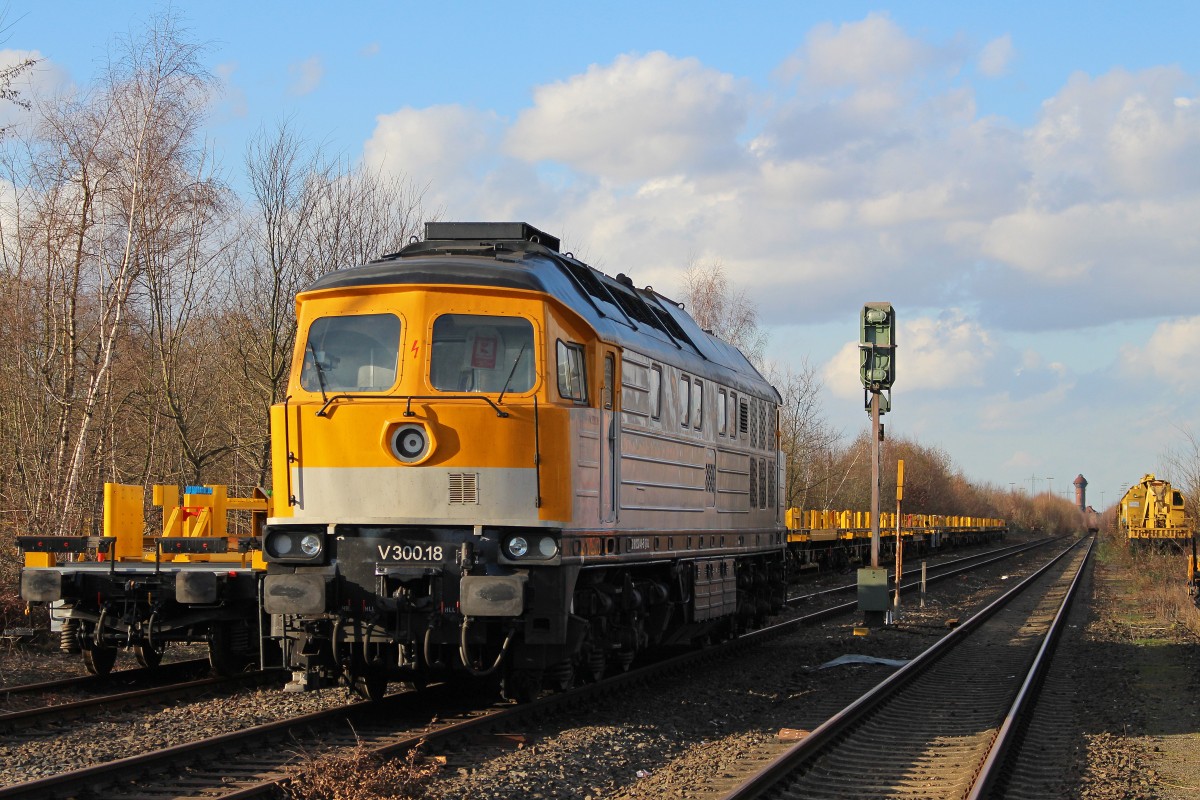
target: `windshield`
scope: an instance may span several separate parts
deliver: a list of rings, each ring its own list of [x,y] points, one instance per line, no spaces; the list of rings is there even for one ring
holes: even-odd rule
[[[318,318],[309,328],[300,380],[302,389],[314,392],[340,391],[369,392],[388,391],[395,383],[401,324],[398,317],[391,313]]]
[[[433,327],[430,380],[436,390],[450,392],[526,392],[534,385],[533,325],[526,319],[517,317],[447,314],[437,318]]]

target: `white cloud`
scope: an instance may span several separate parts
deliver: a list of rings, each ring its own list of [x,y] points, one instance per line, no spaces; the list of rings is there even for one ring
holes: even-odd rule
[[[534,102],[511,123],[486,110],[451,107],[405,109],[383,116],[365,150],[368,158],[430,182],[430,193],[450,215],[491,219],[502,213],[569,228],[575,248],[662,290],[675,293],[682,268],[697,252],[717,257],[757,303],[767,325],[792,320],[828,321],[863,302],[863,285],[902,308],[964,308],[989,330],[1039,331],[1183,314],[1200,291],[1200,232],[1200,103],[1180,102],[1194,96],[1194,80],[1173,68],[1074,76],[1044,104],[1038,121],[1024,129],[1004,119],[978,116],[970,84],[945,76],[968,74],[967,61],[980,55],[912,38],[886,16],[874,15],[859,22],[816,29],[786,65],[794,84],[752,98],[741,78],[662,53],[625,55],[534,91]]]
[[[779,72],[785,79],[801,76],[806,83],[820,87],[840,87],[902,80],[915,71],[926,67],[935,60],[934,48],[908,35],[885,14],[873,13],[863,20],[835,26],[827,23],[816,27],[809,33],[803,47],[785,61]]]
[[[34,50],[2,49],[0,53],[0,69],[6,69],[30,59],[38,62],[26,69],[13,80],[12,88],[20,93],[20,99],[31,101],[40,96],[45,97],[71,91],[72,87],[69,74],[55,62],[46,58],[40,51]],[[23,124],[33,118],[31,113],[15,103],[6,101],[0,103],[0,128]]]
[[[1041,116],[1029,133],[1028,163],[1032,169],[1032,199],[1041,207],[1058,208],[1091,199],[1104,199],[1127,194],[1158,194],[1194,190],[1200,178],[1200,107],[1180,102],[1180,91],[1194,86],[1194,79],[1176,68],[1158,67],[1132,74],[1119,68],[1096,78],[1076,72],[1058,94],[1044,101]]]
[[[683,170],[707,171],[728,166],[727,162],[739,155],[734,140],[747,121],[749,86],[744,82],[701,65],[696,59],[677,59],[659,51],[643,56],[623,55],[607,66],[592,66],[584,74],[535,89],[533,107],[521,113],[506,138],[505,151],[528,162],[549,160],[562,162],[584,173],[620,182],[668,176]]]
[[[1192,229],[1200,211],[1200,193],[1160,198],[1137,196],[1081,202],[1063,210],[1028,207],[992,219],[979,235],[979,254],[1012,268],[997,275],[987,294],[994,310],[1010,315],[1014,327],[1066,327],[1185,313],[1194,307],[1193,299],[1200,290],[1200,273],[1195,266],[1200,256],[1200,239]]]
[[[324,68],[322,60],[319,56],[313,56],[303,61],[294,63],[288,66],[288,71],[293,80],[290,90],[291,94],[298,96],[303,96],[311,93],[317,89],[324,75]]]
[[[950,389],[968,389],[982,387],[994,368],[993,364],[998,348],[991,335],[959,310],[952,309],[937,317],[921,317],[908,321],[903,320],[902,309],[897,309],[900,326],[896,339],[897,346],[895,379],[897,388],[907,393],[938,392]],[[823,380],[833,394],[842,398],[862,397],[862,386],[859,377],[859,350],[857,342],[849,342],[842,346],[823,369]]]
[[[1010,34],[1005,34],[988,43],[981,52],[978,60],[980,72],[987,77],[1001,77],[1007,73],[1016,53]]]
[[[902,320],[897,338],[897,380],[924,391],[982,386],[991,368],[996,348],[992,338],[978,323],[969,319],[959,309],[952,309],[937,318],[924,317],[905,324]]]
[[[375,130],[364,146],[364,158],[367,163],[386,171],[406,174],[419,186],[429,185],[428,199],[433,206],[442,205],[461,214],[470,208],[471,197],[477,197],[486,178],[480,164],[495,165],[494,154],[498,144],[499,119],[492,113],[454,105],[446,105],[420,109],[406,108],[378,116]]]
[[[1185,366],[1200,337],[1194,306],[1200,284],[1200,103],[1195,76],[1171,67],[1070,76],[1029,125],[979,113],[972,81],[1007,74],[1017,54],[1007,35],[973,51],[910,36],[887,16],[873,15],[855,23],[817,27],[777,71],[787,82],[762,88],[698,61],[659,53],[625,55],[534,90],[531,105],[508,121],[489,110],[445,105],[381,115],[364,156],[430,185],[428,199],[450,218],[523,219],[563,236],[565,245],[598,267],[677,295],[681,271],[692,257],[717,259],[758,306],[763,325],[820,328],[826,337],[815,345],[797,333],[780,355],[824,364],[823,380],[853,426],[862,422],[857,343],[844,341],[864,300],[885,298],[901,312],[896,409],[889,423],[953,442],[954,457],[986,464],[1005,483],[1026,470],[1067,475],[1051,451],[1100,463],[1113,449],[1098,433],[1131,418],[1177,419],[1200,384]],[[1117,343],[1157,322],[1160,330],[1121,352]],[[1153,401],[1129,389],[1148,380],[1161,387]],[[1141,449],[1158,446],[1150,433],[1138,440]],[[1093,478],[1091,461],[1070,467]]]
[[[1120,367],[1125,380],[1142,390],[1148,385],[1157,385],[1190,394],[1200,390],[1200,372],[1195,365],[1195,354],[1200,351],[1200,315],[1162,322],[1157,328],[1143,347],[1128,345],[1121,352]]]

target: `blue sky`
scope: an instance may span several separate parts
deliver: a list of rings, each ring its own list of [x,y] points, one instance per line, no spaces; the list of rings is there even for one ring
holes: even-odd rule
[[[522,219],[564,236],[565,244],[597,265],[672,293],[687,262],[718,260],[758,305],[770,338],[768,354],[780,367],[810,361],[824,374],[827,416],[850,436],[865,424],[854,354],[858,309],[866,301],[891,300],[903,323],[890,429],[944,448],[971,479],[1064,492],[1080,471],[1091,481],[1090,499],[1109,502],[1146,471],[1160,471],[1178,426],[1193,426],[1200,374],[1185,365],[1200,346],[1200,238],[1193,232],[1200,209],[1200,56],[1194,44],[1200,5],[1189,3],[752,3],[735,10],[726,3],[321,3],[315,2],[174,3],[223,86],[207,132],[236,187],[248,135],[285,118],[333,150],[427,182],[445,218]],[[138,30],[163,2],[25,2],[11,0],[5,17],[7,58],[32,51],[44,59],[29,91],[91,81],[118,36]]]

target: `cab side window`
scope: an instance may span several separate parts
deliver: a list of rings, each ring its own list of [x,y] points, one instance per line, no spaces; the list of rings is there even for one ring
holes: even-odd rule
[[[568,344],[560,340],[557,343],[557,364],[558,386],[559,392],[562,397],[582,404],[587,402],[587,389],[584,354],[584,349],[582,345],[572,343]]]
[[[650,392],[651,415],[652,419],[660,419],[662,411],[662,368],[656,364],[651,367],[649,394]]]
[[[725,436],[728,430],[727,401],[727,394],[724,388],[718,390],[717,401],[717,413],[718,435]]]
[[[682,427],[688,427],[690,423],[691,397],[691,381],[689,377],[685,375],[680,377],[679,382],[679,414]]]

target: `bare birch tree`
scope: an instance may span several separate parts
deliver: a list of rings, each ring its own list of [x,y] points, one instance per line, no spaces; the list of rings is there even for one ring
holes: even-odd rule
[[[35,379],[36,391],[27,392],[14,413],[35,432],[16,444],[18,463],[36,470],[36,480],[26,481],[26,518],[57,533],[75,532],[92,505],[94,483],[113,470],[100,460],[105,430],[113,421],[114,382],[148,263],[162,239],[157,227],[168,207],[188,200],[169,188],[179,185],[176,176],[195,172],[198,133],[212,84],[199,62],[200,48],[183,40],[172,16],[153,19],[144,34],[122,42],[98,83],[72,95],[34,101],[36,128],[21,143],[21,150],[9,160],[14,189],[6,210],[5,252],[7,284],[17,294],[27,345],[19,369]]]
[[[96,408],[110,372],[134,286],[145,267],[146,248],[156,232],[153,208],[181,200],[162,191],[161,177],[180,171],[188,174],[211,88],[211,78],[199,62],[200,47],[183,41],[172,17],[154,19],[143,37],[126,39],[121,56],[109,64],[101,89],[90,102],[57,119],[54,128],[77,145],[63,162],[63,167],[78,167],[86,178],[80,182],[76,262],[83,260],[85,242],[95,263],[96,286],[92,287],[99,301],[95,343],[80,396],[81,409],[59,497],[65,510],[59,528],[64,534],[72,524],[71,512],[77,504]]]
[[[1179,426],[1175,442],[1162,457],[1164,477],[1168,475],[1174,487],[1183,492],[1188,516],[1193,520],[1193,524],[1200,524],[1200,437],[1189,426]]]
[[[757,308],[742,290],[731,285],[721,262],[717,260],[704,264],[693,262],[686,269],[683,275],[684,288],[683,295],[687,310],[700,327],[720,339],[739,348],[754,365],[762,369],[766,336],[759,326]]]
[[[312,146],[286,122],[273,129],[260,131],[248,148],[245,162],[254,200],[234,289],[235,303],[225,321],[231,335],[233,364],[248,390],[238,398],[244,438],[243,449],[256,461],[258,482],[267,480],[270,453],[265,411],[270,404],[282,401],[295,337],[295,294],[322,274],[335,269],[361,264],[400,248],[430,218],[422,204],[423,192],[403,177],[387,177],[362,165],[355,167],[328,160],[319,147]]]
[[[785,457],[787,466],[784,499],[787,506],[805,509],[824,508],[829,499],[836,491],[837,475],[830,469],[841,435],[826,422],[820,402],[822,385],[816,369],[806,359],[798,369],[786,368],[781,374],[773,375],[772,381],[782,396],[780,417],[781,449]]]
[[[201,160],[191,172],[162,170],[157,176],[156,194],[168,199],[144,210],[146,232],[139,255],[144,265],[145,306],[143,332],[153,354],[147,374],[148,392],[175,434],[173,440],[187,483],[202,483],[208,466],[233,448],[231,435],[217,396],[224,379],[217,364],[222,346],[215,311],[230,301],[224,277],[229,269],[223,214],[229,206],[225,190],[213,175],[208,160]]]

